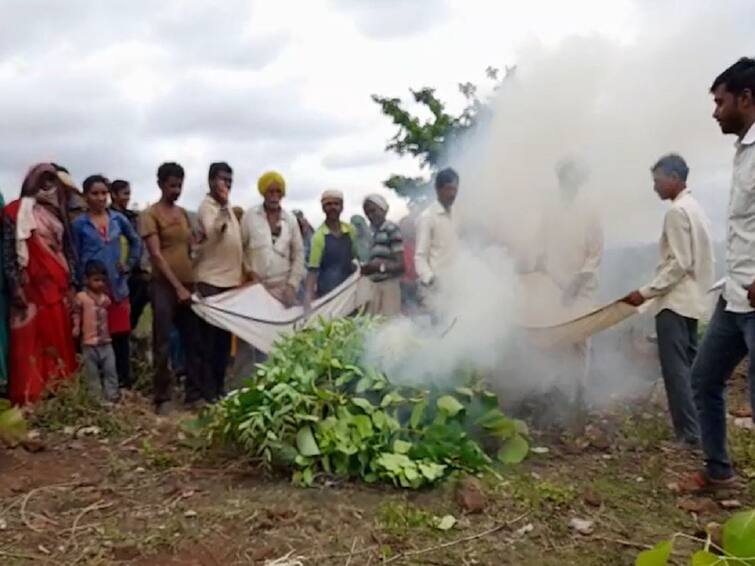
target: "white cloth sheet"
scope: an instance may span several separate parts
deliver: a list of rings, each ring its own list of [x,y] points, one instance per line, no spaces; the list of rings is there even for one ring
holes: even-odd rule
[[[212,325],[230,331],[244,341],[265,353],[269,353],[275,343],[285,334],[299,330],[317,322],[321,318],[327,320],[346,316],[352,312],[365,306],[372,295],[372,282],[357,271],[332,292],[313,302],[311,312],[305,318],[302,306],[297,306],[287,309],[278,301],[260,284],[249,285],[206,298],[194,297],[193,309],[196,314]]]

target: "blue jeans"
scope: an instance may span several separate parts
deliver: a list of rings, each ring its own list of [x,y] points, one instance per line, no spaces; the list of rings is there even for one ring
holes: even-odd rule
[[[751,405],[755,408],[755,324],[755,312],[745,313],[733,313],[725,310],[726,304],[723,298],[718,301],[715,311],[704,336],[691,372],[692,385],[700,420],[702,442],[707,473],[713,479],[725,479],[733,475],[733,469],[726,447],[726,411],[725,392],[726,382],[738,364],[749,354],[750,366],[748,372]]]

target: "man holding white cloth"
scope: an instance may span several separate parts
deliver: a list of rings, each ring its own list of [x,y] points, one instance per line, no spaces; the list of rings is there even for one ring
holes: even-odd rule
[[[710,223],[702,208],[686,186],[689,169],[683,158],[675,153],[661,158],[652,168],[655,191],[661,199],[671,201],[671,206],[665,216],[660,244],[661,261],[652,282],[627,296],[624,301],[634,306],[639,306],[649,299],[656,299],[655,318],[660,361],[672,422],[677,440],[687,447],[697,447],[700,442],[700,428],[691,388],[690,372],[697,350],[697,321],[706,315],[706,294],[714,280],[714,259]]]

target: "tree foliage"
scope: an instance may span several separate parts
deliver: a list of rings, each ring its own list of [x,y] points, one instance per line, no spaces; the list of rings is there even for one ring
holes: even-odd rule
[[[397,128],[396,134],[388,141],[385,149],[396,153],[401,156],[408,155],[418,159],[421,168],[428,171],[431,177],[434,172],[448,164],[449,151],[462,139],[472,131],[491,114],[489,99],[480,99],[477,86],[471,82],[458,84],[459,90],[467,103],[461,113],[455,116],[449,113],[444,102],[438,98],[435,89],[427,87],[417,90],[410,89],[414,103],[427,110],[428,118],[422,118],[408,109],[403,100],[397,97],[372,96],[373,101],[380,105],[382,113],[389,117]],[[425,177],[410,177],[393,174],[384,182],[385,186],[393,190],[399,195],[416,201],[425,198],[429,191],[430,181]],[[494,83],[494,91],[498,89],[504,81],[513,76],[516,67],[507,67],[502,78],[498,69],[489,66],[486,70],[486,77]]]

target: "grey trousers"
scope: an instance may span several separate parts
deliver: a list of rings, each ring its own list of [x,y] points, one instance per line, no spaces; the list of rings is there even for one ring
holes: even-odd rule
[[[119,396],[119,382],[116,367],[114,351],[111,344],[103,344],[105,345],[91,346],[84,345],[82,348],[83,363],[88,385],[90,392],[99,398],[103,398],[108,401],[116,401]]]
[[[655,320],[661,368],[673,426],[677,439],[696,444],[700,442],[700,427],[697,410],[694,401],[691,382],[691,368],[697,352],[697,320],[684,317],[668,309],[665,309],[658,313]]]

